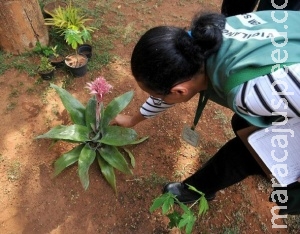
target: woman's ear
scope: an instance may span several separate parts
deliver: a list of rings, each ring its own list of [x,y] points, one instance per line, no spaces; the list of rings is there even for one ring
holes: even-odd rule
[[[172,88],[170,92],[173,94],[178,95],[187,95],[189,92],[188,87],[185,87],[187,86],[183,83],[181,84],[179,84],[173,87]]]

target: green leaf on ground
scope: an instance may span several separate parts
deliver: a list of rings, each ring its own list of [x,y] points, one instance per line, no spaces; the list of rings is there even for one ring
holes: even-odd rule
[[[128,164],[125,159],[123,155],[120,153],[116,147],[108,145],[104,145],[99,149],[98,150],[102,158],[108,163],[115,168],[127,174],[132,174],[132,172],[128,166]]]
[[[93,162],[96,156],[96,152],[89,147],[88,144],[85,144],[80,154],[78,162],[78,172],[80,180],[85,190],[88,188],[89,184],[89,177],[88,173],[90,166]]]
[[[78,161],[79,157],[81,151],[84,146],[84,144],[82,144],[77,146],[68,152],[64,154],[58,159],[55,161],[54,166],[55,170],[54,172],[54,176],[56,176],[61,173],[64,169]]]
[[[117,192],[116,185],[116,179],[114,169],[111,165],[104,160],[99,153],[97,153],[97,157],[98,163],[100,167],[101,171],[103,175],[106,179],[107,181],[114,190],[116,192]]]
[[[66,109],[70,115],[71,118],[74,124],[77,124],[85,126],[85,107],[74,97],[68,92],[64,89],[59,87],[56,85],[51,83],[50,86],[50,87],[54,88],[57,93],[58,93],[63,104]]]

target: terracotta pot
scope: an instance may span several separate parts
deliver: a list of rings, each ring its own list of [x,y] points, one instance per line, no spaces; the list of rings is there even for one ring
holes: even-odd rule
[[[54,1],[52,2],[46,3],[43,8],[43,11],[46,18],[51,18],[51,16],[48,12],[52,13],[54,12],[56,8],[60,7],[62,8],[66,8],[68,4],[66,2],[60,1]]]
[[[73,55],[68,55],[65,59],[65,64],[67,67],[67,68],[71,73],[74,77],[80,77],[85,75],[87,71],[87,67],[88,59],[85,54],[71,54]]]

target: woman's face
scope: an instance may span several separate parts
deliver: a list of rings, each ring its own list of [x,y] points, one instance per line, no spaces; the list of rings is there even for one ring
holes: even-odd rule
[[[140,88],[151,96],[158,98],[167,103],[172,104],[178,103],[185,102],[189,101],[192,97],[201,91],[207,89],[207,78],[204,72],[199,72],[193,77],[189,80],[178,84],[172,87],[170,93],[166,95],[157,94],[151,90],[144,86],[144,84],[140,82],[137,82]]]

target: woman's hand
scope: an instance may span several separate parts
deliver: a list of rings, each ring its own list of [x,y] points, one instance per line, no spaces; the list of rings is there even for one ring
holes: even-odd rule
[[[146,119],[146,118],[141,115],[142,114],[138,113],[133,116],[125,115],[121,114],[117,115],[115,119],[111,121],[110,125],[117,125],[123,127],[127,127],[129,128],[134,126],[140,122]]]
[[[116,125],[124,127],[133,127],[134,125],[132,123],[132,116],[120,114],[118,115],[117,115],[115,119],[111,121],[110,125]]]

